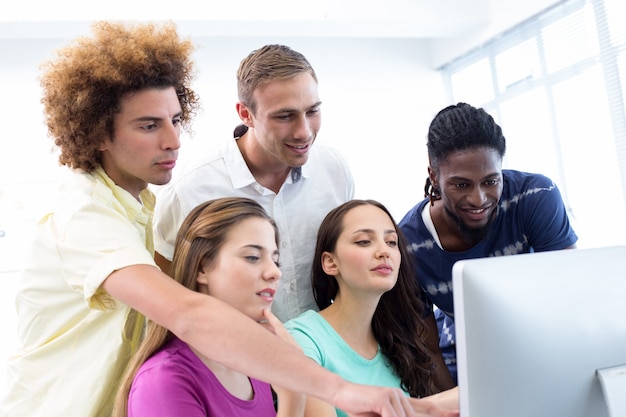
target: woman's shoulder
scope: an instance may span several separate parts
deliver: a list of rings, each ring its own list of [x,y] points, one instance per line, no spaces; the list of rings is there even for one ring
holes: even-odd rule
[[[314,310],[307,310],[299,315],[287,321],[284,325],[287,330],[305,329],[311,326],[318,326],[324,322],[324,320],[318,312]]]
[[[168,374],[180,372],[189,369],[196,369],[202,364],[199,358],[193,352],[186,343],[176,337],[174,337],[167,342],[149,358],[143,364],[138,371],[138,375],[147,372],[153,374]]]

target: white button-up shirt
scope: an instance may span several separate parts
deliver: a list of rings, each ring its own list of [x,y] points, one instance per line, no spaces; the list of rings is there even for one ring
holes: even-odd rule
[[[277,224],[280,232],[280,260],[282,275],[272,309],[279,319],[283,322],[309,309],[317,310],[311,287],[311,268],[317,232],[322,219],[331,209],[354,197],[354,184],[352,175],[344,158],[335,150],[320,144],[313,144],[308,160],[302,168],[293,169],[277,194],[257,182],[248,168],[234,139],[230,139],[209,155],[204,156],[175,173],[174,180],[158,189],[154,223],[155,233],[155,250],[168,259],[172,259],[176,234],[186,215],[199,204],[211,199],[236,196],[250,198],[260,203]]]

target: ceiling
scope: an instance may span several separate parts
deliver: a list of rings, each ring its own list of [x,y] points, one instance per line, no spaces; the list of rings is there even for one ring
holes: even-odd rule
[[[174,20],[181,31],[191,36],[273,36],[415,38],[443,38],[458,37],[488,23],[491,15],[490,0],[299,0],[206,0],[202,2],[180,0],[175,3],[163,0],[108,0],[104,2],[89,2],[74,0],[60,0],[53,2],[41,0],[8,1],[0,17],[0,38],[67,38],[89,30],[90,22],[97,20]]]

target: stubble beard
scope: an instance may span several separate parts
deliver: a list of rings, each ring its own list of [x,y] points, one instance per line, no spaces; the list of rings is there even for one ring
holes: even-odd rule
[[[473,244],[480,242],[490,234],[497,215],[498,214],[499,206],[492,212],[487,222],[484,226],[477,228],[473,228],[467,225],[463,220],[444,205],[444,210],[447,216],[454,221],[462,238],[466,243]]]

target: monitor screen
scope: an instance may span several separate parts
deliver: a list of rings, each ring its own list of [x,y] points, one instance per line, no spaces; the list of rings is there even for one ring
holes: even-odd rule
[[[626,246],[567,250],[457,261],[453,268],[454,303],[457,340],[458,379],[461,417],[609,417],[625,415],[624,400],[626,396],[626,284]],[[602,369],[616,370],[603,380],[596,371]]]

